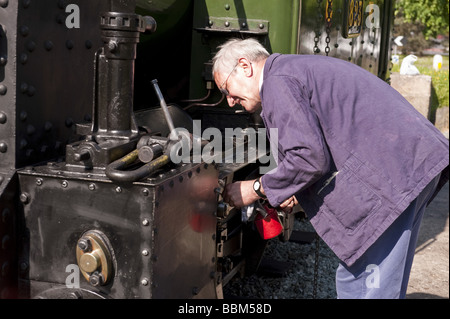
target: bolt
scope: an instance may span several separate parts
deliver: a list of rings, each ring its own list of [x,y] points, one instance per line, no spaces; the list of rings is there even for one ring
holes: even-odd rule
[[[141,280],[141,284],[144,286],[147,286],[149,282],[150,281],[146,278],[144,278]]]
[[[69,296],[69,299],[83,299],[83,297],[81,293],[82,292],[76,291],[72,292]]]
[[[149,255],[149,251],[147,249],[143,249],[145,250],[142,250],[142,255],[144,256],[148,256]]]
[[[37,186],[41,186],[43,183],[43,179],[41,178],[37,178],[36,180],[36,184]]]
[[[23,192],[20,196],[20,201],[24,204],[30,203],[29,202],[29,194],[24,192],[24,194]]]
[[[122,188],[119,186],[117,186],[115,190],[117,193],[121,193],[122,192]]]
[[[61,184],[61,185],[63,188],[67,188],[68,186],[68,181],[64,180],[63,180]]]
[[[143,219],[142,224],[144,226],[148,226],[150,223],[148,219]]]
[[[91,243],[89,239],[87,238],[81,238],[78,242],[78,246],[83,252],[87,252],[91,250]]]
[[[96,286],[102,285],[104,282],[104,278],[102,274],[97,271],[96,271],[89,277],[89,281],[91,285]]]
[[[88,187],[90,189],[88,190],[94,191],[96,187],[94,183],[90,183]]]
[[[110,52],[112,53],[116,53],[118,49],[118,43],[115,41],[112,40],[108,42],[107,46]]]

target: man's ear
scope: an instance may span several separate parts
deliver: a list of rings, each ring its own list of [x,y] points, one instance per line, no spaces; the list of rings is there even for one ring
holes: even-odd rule
[[[250,77],[253,75],[253,68],[252,64],[248,59],[244,58],[240,58],[238,61],[239,65],[244,71],[245,76]]]

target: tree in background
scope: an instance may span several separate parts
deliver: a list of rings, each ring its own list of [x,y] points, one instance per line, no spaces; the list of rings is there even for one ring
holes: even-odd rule
[[[396,11],[405,18],[405,22],[410,23],[419,23],[423,25],[423,33],[426,39],[430,37],[435,37],[440,33],[448,34],[449,22],[449,0],[425,0],[421,1],[415,0],[396,0]]]

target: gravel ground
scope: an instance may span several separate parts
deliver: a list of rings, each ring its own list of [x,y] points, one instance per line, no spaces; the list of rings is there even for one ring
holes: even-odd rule
[[[314,288],[314,271],[316,244],[315,240],[309,244],[303,244],[292,242],[283,242],[277,239],[273,239],[269,241],[264,254],[264,260],[272,260],[289,263],[289,267],[285,271],[283,276],[272,276],[256,274],[242,278],[235,277],[224,289],[224,294],[246,298],[279,299],[312,299]],[[339,262],[337,258],[324,242],[320,239],[320,246],[318,280],[316,299],[332,299],[336,298],[335,282],[335,272]],[[294,226],[294,230],[313,232],[313,228],[309,222],[305,219],[296,218]]]

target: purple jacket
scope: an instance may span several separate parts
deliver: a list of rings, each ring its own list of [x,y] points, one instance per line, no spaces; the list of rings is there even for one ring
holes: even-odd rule
[[[263,111],[261,115],[267,128],[278,128],[278,168],[262,177],[262,183],[269,201],[273,206],[277,206],[285,199],[295,194],[317,232],[340,259],[348,265],[353,264],[413,201],[430,181],[445,169],[447,173],[442,174],[440,188],[448,180],[449,144],[445,137],[395,90],[383,81],[360,67],[339,59],[319,56],[286,55],[272,54],[265,63],[261,95]]]

